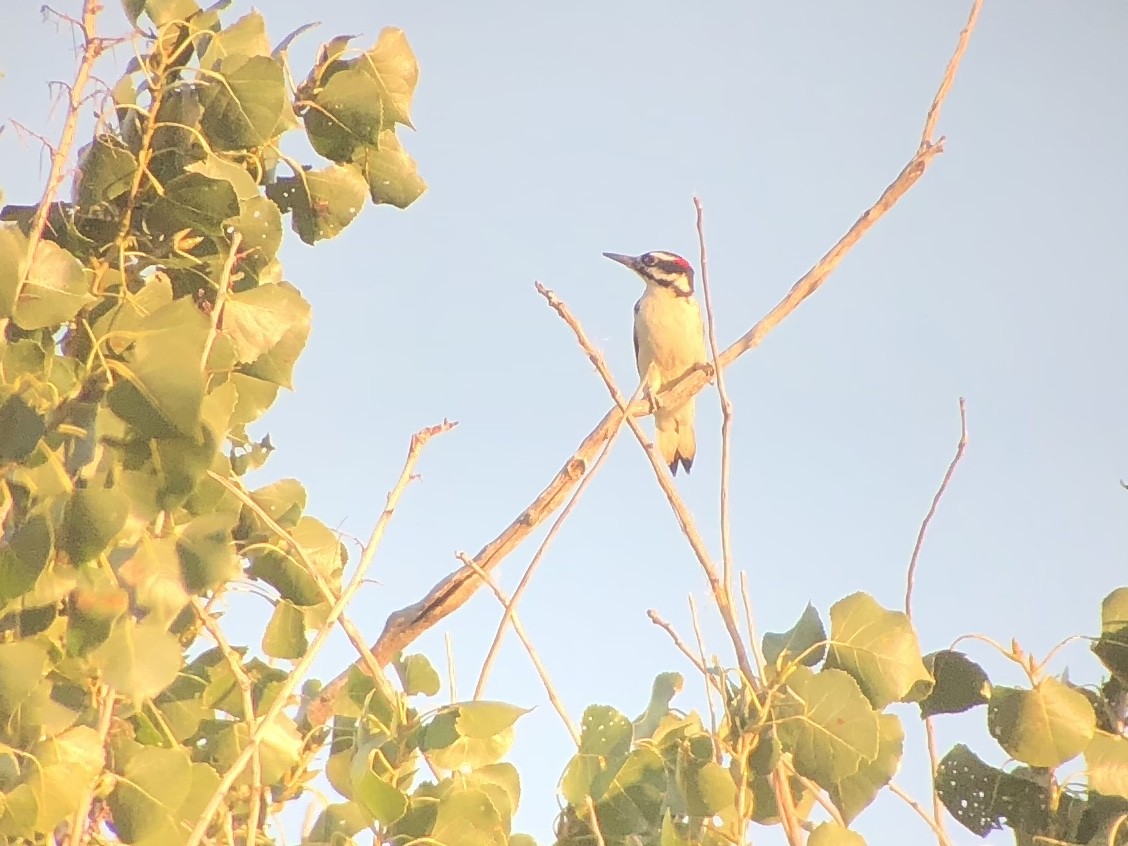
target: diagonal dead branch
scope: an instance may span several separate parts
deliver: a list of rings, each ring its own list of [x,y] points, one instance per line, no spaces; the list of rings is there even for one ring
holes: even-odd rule
[[[755,325],[720,354],[716,364],[722,369],[761,343],[766,336],[812,294],[820,288],[850,250],[919,181],[935,157],[943,151],[942,139],[934,139],[935,127],[967,47],[983,0],[975,0],[968,20],[929,110],[919,148],[873,205],[864,212],[834,246],[813,267],[797,281],[778,304]],[[608,411],[552,480],[517,518],[473,557],[476,564],[487,573],[493,569],[564,503],[618,423],[618,408]],[[420,600],[391,614],[371,651],[381,665],[464,604],[482,584],[472,569],[464,566],[447,575]],[[710,380],[709,367],[696,370],[658,395],[661,404],[675,406],[699,392]],[[312,703],[307,715],[314,724],[323,723],[332,713],[333,703],[347,681],[347,670],[325,686],[318,700]],[[647,402],[636,402],[629,409],[634,416],[644,416],[650,411]]]

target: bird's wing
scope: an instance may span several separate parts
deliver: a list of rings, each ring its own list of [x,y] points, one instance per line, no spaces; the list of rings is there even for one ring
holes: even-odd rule
[[[641,297],[634,306],[633,312],[636,319],[633,330],[633,339],[636,362],[637,362],[639,354],[639,343],[637,325],[637,317],[639,313],[641,305]]]

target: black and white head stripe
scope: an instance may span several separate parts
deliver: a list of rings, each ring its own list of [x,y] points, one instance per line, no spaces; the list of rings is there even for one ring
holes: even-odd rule
[[[694,289],[694,272],[692,266],[683,258],[673,253],[664,251],[652,251],[636,257],[613,253],[604,253],[605,256],[632,269],[647,281],[656,285],[667,289],[680,296],[687,297],[692,296]]]
[[[662,251],[654,251],[639,256],[639,273],[660,286],[672,288],[676,292],[684,295],[693,294],[694,270],[687,260],[673,253]]]

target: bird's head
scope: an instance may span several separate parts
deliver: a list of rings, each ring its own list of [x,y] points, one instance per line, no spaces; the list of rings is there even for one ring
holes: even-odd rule
[[[669,291],[677,296],[684,297],[692,297],[694,290],[694,270],[687,260],[673,253],[664,251],[653,251],[637,256],[631,256],[608,252],[603,253],[604,256],[633,270],[645,281],[648,287],[655,286]]]

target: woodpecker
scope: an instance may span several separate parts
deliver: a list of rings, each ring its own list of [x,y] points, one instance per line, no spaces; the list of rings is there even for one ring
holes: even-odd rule
[[[654,399],[662,388],[706,360],[704,329],[700,310],[694,295],[694,270],[687,260],[671,252],[655,251],[633,256],[604,252],[604,256],[635,271],[645,283],[645,291],[634,307],[634,344],[637,367],[644,393],[650,399],[654,412],[657,447],[675,476],[680,465],[688,473],[691,469],[696,450],[694,430],[695,401],[693,397],[675,408],[658,407]]]

